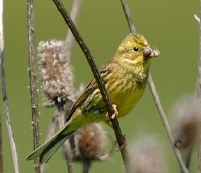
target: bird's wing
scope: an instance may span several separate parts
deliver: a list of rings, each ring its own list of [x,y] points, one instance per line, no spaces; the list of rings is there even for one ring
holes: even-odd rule
[[[94,90],[98,88],[97,83],[94,77],[89,83],[82,94],[79,97],[74,104],[71,109],[71,113],[70,114],[66,120],[67,121],[68,121],[76,110],[77,108],[81,107],[88,97],[88,96],[92,94]],[[113,67],[112,64],[114,63],[114,59],[113,59],[108,62],[108,63],[101,67],[100,71],[99,71],[104,83],[108,82],[105,80],[107,80],[106,75],[111,72]]]
[[[74,104],[72,108],[72,111],[77,109],[79,107],[85,102],[89,95],[93,93],[93,91],[97,88],[97,84],[95,79],[93,78],[87,86],[83,93],[81,94]]]

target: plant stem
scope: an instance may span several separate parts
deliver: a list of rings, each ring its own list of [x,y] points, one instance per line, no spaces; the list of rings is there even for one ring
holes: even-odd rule
[[[170,142],[174,152],[177,158],[179,164],[184,173],[188,173],[188,171],[181,156],[179,151],[178,150],[174,148],[173,143],[174,143],[174,139],[169,126],[166,116],[161,103],[160,100],[159,96],[157,92],[153,81],[150,73],[149,72],[148,84],[149,82],[149,87],[153,97],[155,103],[162,121],[169,139]],[[132,21],[129,8],[127,4],[126,0],[120,0],[123,7],[124,12],[130,29],[130,31],[135,33],[136,31],[136,30]]]
[[[29,65],[28,72],[29,70],[30,87],[31,105],[32,115],[32,119],[33,137],[34,149],[38,148],[40,145],[40,138],[39,121],[38,102],[37,86],[36,79],[35,60],[34,38],[34,0],[27,0],[27,13],[28,41],[28,57]],[[40,173],[40,166],[39,158],[36,158],[34,161],[34,167],[35,173]]]
[[[5,70],[4,61],[4,41],[3,24],[3,0],[1,0],[0,3],[0,56],[1,74],[2,88],[3,104],[6,116],[6,123],[8,131],[9,138],[11,147],[12,155],[14,166],[15,173],[19,173],[19,168],[18,157],[17,153],[16,146],[13,133],[11,122],[10,113],[9,109],[8,100],[6,88]]]
[[[126,0],[120,0],[122,5],[123,10],[127,21],[128,23],[129,28],[131,32],[136,33],[136,29],[132,21],[131,15],[128,4],[127,4]]]
[[[0,173],[3,173],[3,143],[2,130],[1,113],[0,115]],[[0,14],[1,20],[0,18],[1,23],[0,28],[1,26],[1,30],[0,35],[2,35],[3,38],[3,22],[2,19],[3,21],[3,0],[0,1],[1,5],[0,3],[1,7],[0,10]],[[4,39],[0,37],[0,43],[1,41],[0,49],[3,50],[4,49],[2,43],[3,45]],[[1,59],[2,61],[3,56],[0,57]],[[0,51],[2,52],[4,51]]]
[[[196,97],[199,98],[200,102],[201,100],[201,22],[199,22],[199,56],[198,69],[198,73],[197,82],[196,89],[195,94],[196,92]],[[198,153],[198,173],[201,173],[201,116],[199,119],[199,125],[200,123],[199,130],[199,136],[198,140],[199,138]],[[201,0],[200,1],[200,18],[198,19],[201,19]]]
[[[59,128],[62,128],[64,126],[65,122],[65,118],[64,105],[62,104],[57,104],[57,111],[56,111],[58,122]],[[68,141],[65,141],[63,145],[64,149],[64,151],[67,163],[67,167],[68,173],[73,173],[72,161],[70,153],[67,152],[69,152],[68,147]]]

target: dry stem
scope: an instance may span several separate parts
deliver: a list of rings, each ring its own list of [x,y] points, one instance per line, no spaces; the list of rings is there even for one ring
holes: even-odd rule
[[[3,173],[3,143],[2,132],[2,128],[1,123],[2,125],[1,120],[1,113],[0,115],[0,173]],[[1,20],[0,18],[1,22],[0,20],[1,23],[0,28],[1,26],[1,30],[0,37],[1,35],[0,40],[1,44],[0,45],[0,50],[2,50],[1,52],[3,52],[3,42],[4,42],[3,37],[3,20],[2,22],[3,18],[3,0],[1,0],[1,5],[0,14]],[[3,56],[1,56],[0,58],[2,61]],[[3,55],[2,53],[1,55]]]
[[[180,166],[184,173],[188,173],[188,171],[184,163],[179,151],[177,149],[176,150],[172,144],[174,143],[174,139],[171,132],[166,116],[163,110],[163,108],[161,104],[159,96],[157,92],[153,81],[150,72],[149,75],[148,81],[151,92],[155,102],[157,108],[160,116],[162,120],[164,126],[173,150],[174,151]],[[126,2],[126,0],[120,0],[122,4],[124,12],[126,16],[127,21],[131,32],[136,32],[134,25],[132,22],[130,14],[130,11],[128,6]]]
[[[11,123],[10,113],[9,108],[7,95],[6,88],[5,74],[4,57],[4,42],[3,25],[3,0],[1,0],[0,5],[0,57],[1,73],[2,89],[3,103],[4,109],[6,116],[6,122],[11,148],[13,160],[15,173],[19,173],[19,168],[18,157],[17,153],[16,146],[13,134]],[[2,171],[3,169],[3,164],[2,166]]]
[[[34,40],[34,0],[27,0],[27,15],[28,39],[28,53],[29,67],[28,72],[29,70],[30,88],[31,101],[32,119],[33,137],[34,149],[38,148],[40,145],[40,139],[39,120],[38,104],[37,91],[36,76],[35,63],[35,59]],[[34,169],[36,173],[40,173],[40,165],[39,160],[38,158],[34,160]]]
[[[196,92],[195,90],[196,94],[197,98],[199,98],[200,101],[201,99],[201,22],[199,21],[199,55],[198,70],[198,75],[197,79]],[[199,125],[199,139],[198,154],[198,173],[201,173],[201,117],[199,120],[200,127]],[[200,1],[200,16],[199,20],[201,18],[201,0]]]
[[[56,111],[58,122],[59,128],[62,128],[64,126],[65,122],[65,116],[64,109],[63,105],[57,105],[57,111]],[[73,173],[72,162],[71,156],[68,149],[68,145],[67,140],[66,143],[65,141],[63,145],[64,147],[64,152],[66,157],[67,163],[67,165],[68,173]]]
[[[125,16],[128,23],[129,28],[131,32],[136,33],[136,29],[133,23],[130,12],[129,7],[126,1],[127,0],[120,0],[122,5],[122,7],[124,11]]]

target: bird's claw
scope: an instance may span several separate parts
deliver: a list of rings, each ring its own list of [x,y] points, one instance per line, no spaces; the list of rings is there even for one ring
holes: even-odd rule
[[[117,117],[118,113],[117,108],[115,104],[112,104],[112,107],[113,113],[111,117],[110,118],[108,112],[106,115],[107,120],[108,119],[115,119]]]
[[[118,146],[118,142],[116,140],[114,143],[115,146],[117,147],[119,151],[123,149],[123,148],[127,146],[126,137],[125,135],[122,136],[123,140],[123,144],[120,146]]]

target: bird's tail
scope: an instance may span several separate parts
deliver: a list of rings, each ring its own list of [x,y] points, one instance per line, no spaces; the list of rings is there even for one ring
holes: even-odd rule
[[[58,149],[71,135],[74,131],[73,131],[66,135],[67,134],[62,135],[62,130],[66,130],[65,129],[61,129],[60,131],[55,134],[52,138],[48,140],[34,151],[30,154],[28,155],[26,159],[29,160],[30,160],[34,159],[38,157],[40,158],[39,162],[42,164],[48,161],[51,157]]]
[[[38,157],[40,158],[39,162],[42,164],[48,161],[51,157],[66,140],[74,133],[74,131],[86,124],[89,124],[85,121],[83,121],[83,116],[81,116],[77,115],[79,116],[74,117],[64,125],[64,127],[57,132],[53,137],[48,140],[34,151],[30,154],[28,155],[26,159],[29,160],[30,160],[34,159]]]

